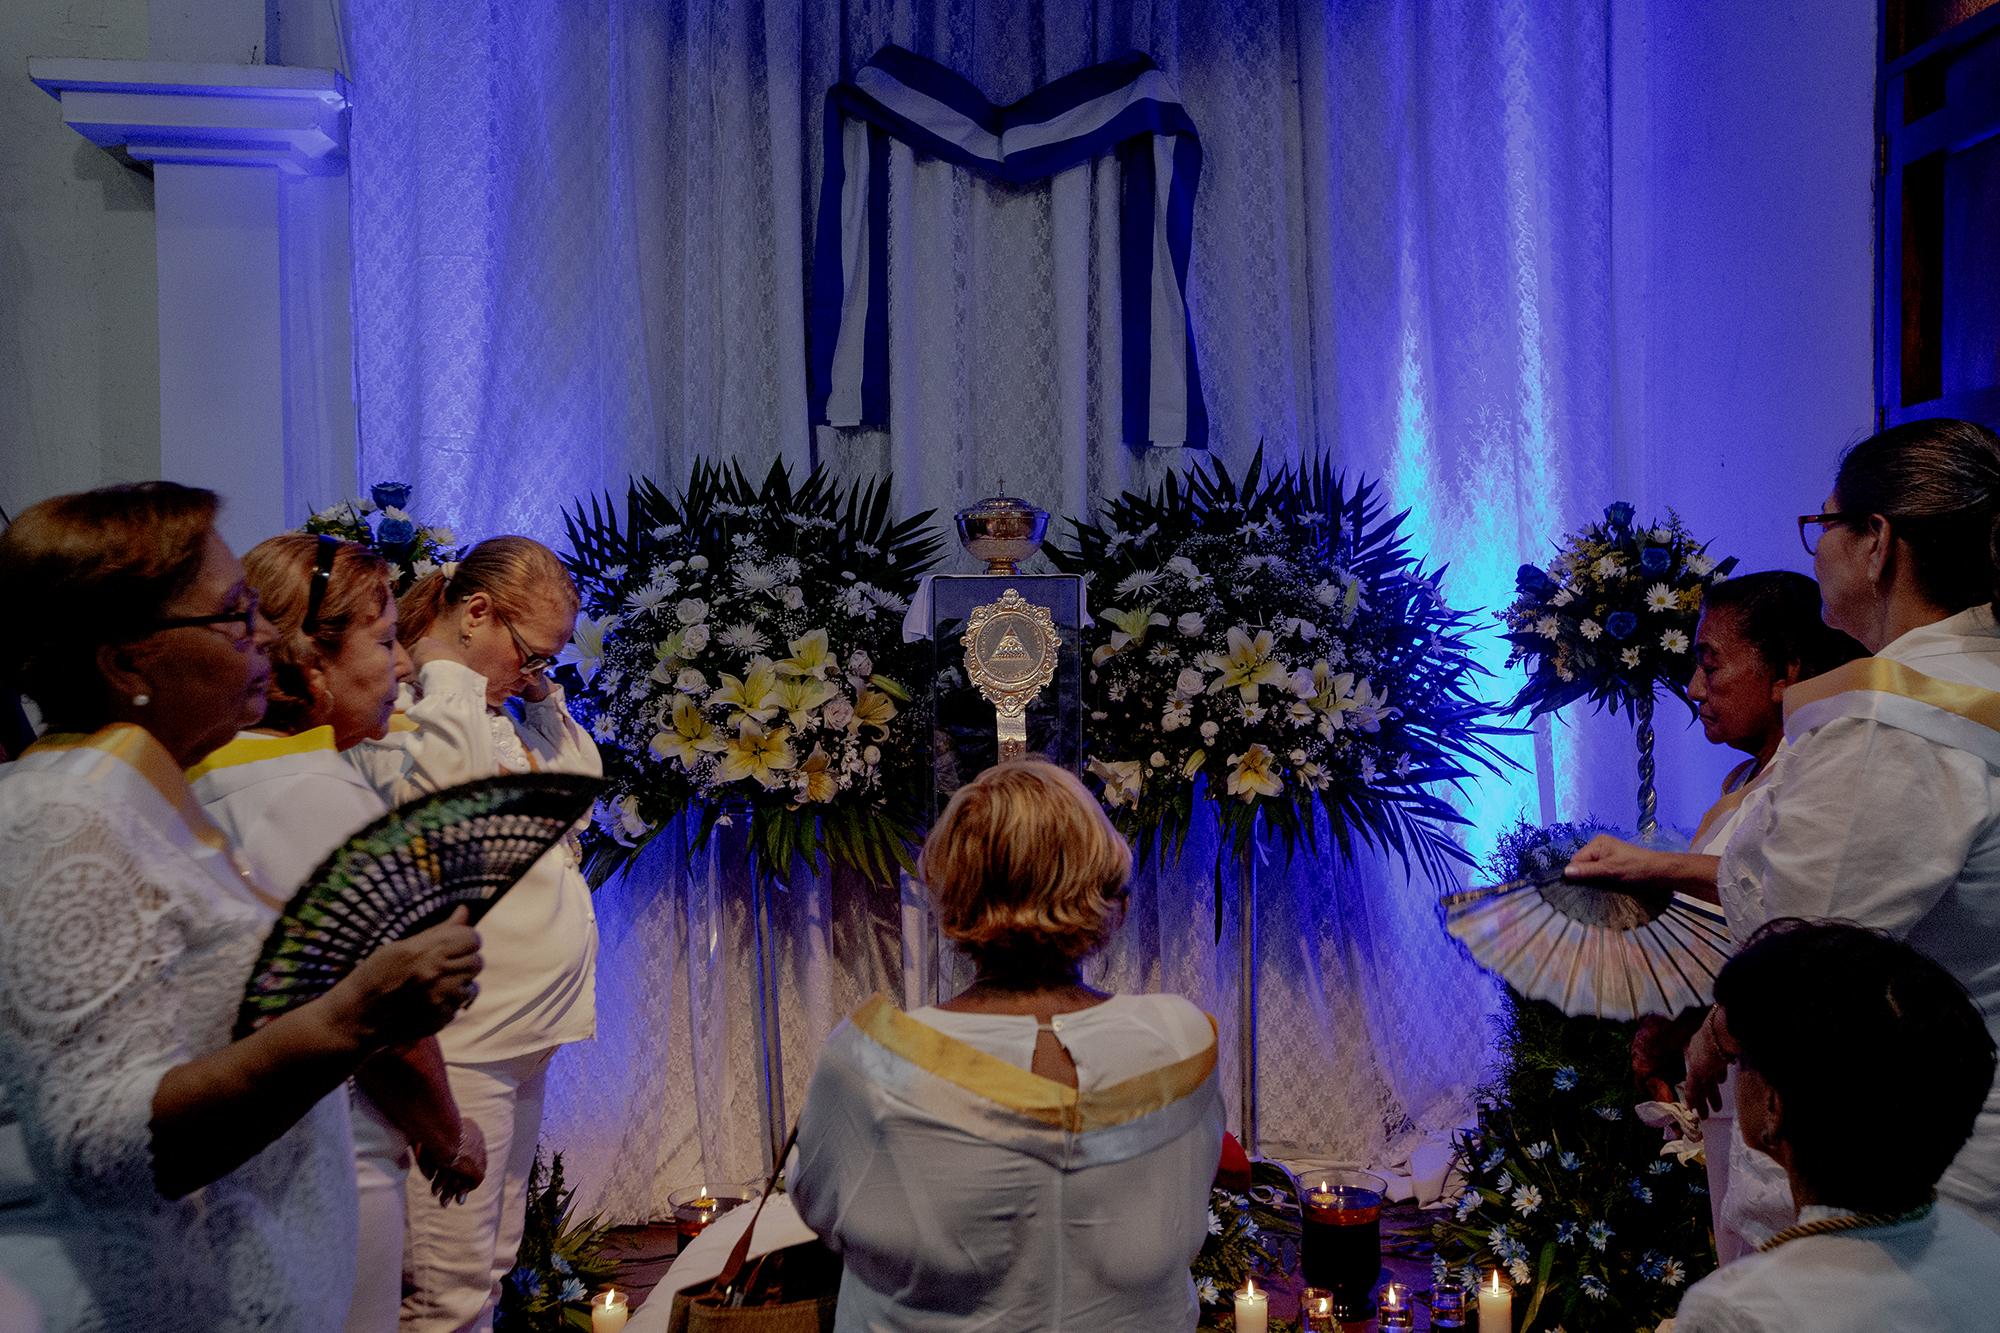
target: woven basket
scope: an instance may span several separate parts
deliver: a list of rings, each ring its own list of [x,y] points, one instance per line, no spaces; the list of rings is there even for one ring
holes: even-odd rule
[[[726,1308],[697,1303],[684,1291],[675,1294],[667,1333],[830,1333],[834,1326],[837,1293],[830,1292],[815,1298],[768,1305]]]

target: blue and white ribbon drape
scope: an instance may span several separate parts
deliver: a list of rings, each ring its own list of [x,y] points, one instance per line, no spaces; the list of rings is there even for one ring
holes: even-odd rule
[[[1122,171],[1120,220],[1123,438],[1132,445],[1205,446],[1208,432],[1186,299],[1194,201],[1202,153],[1193,121],[1151,57],[1135,54],[1071,73],[1005,107],[996,107],[971,83],[935,62],[891,44],[827,94],[824,169],[816,241],[811,317],[813,420],[838,427],[889,424],[888,253],[888,157],[891,137],[919,152],[1018,186],[1041,182],[1097,156],[1115,152]]]

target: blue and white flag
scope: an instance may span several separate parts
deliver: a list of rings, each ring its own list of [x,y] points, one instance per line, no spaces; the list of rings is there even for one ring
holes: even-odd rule
[[[1018,186],[1043,181],[1102,154],[1116,153],[1121,169],[1122,435],[1131,445],[1206,445],[1208,432],[1186,299],[1193,210],[1202,157],[1195,127],[1169,81],[1149,57],[1136,54],[1071,73],[1005,107],[997,107],[967,80],[928,59],[891,44],[827,95],[824,173],[817,230],[811,318],[813,420],[838,427],[888,424],[888,152],[892,136],[916,151]]]

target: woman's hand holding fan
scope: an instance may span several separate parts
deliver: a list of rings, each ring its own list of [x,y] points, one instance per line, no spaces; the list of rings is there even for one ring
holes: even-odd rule
[[[562,773],[534,773],[484,778],[411,800],[369,824],[331,854],[296,893],[268,936],[238,1014],[238,1037],[322,996],[340,994],[386,1043],[406,1041],[435,1032],[477,994],[478,940],[471,926],[583,817],[606,785],[602,779]]]
[[[459,905],[444,922],[404,939],[388,942],[366,956],[326,994],[326,1000],[339,1008],[344,1029],[359,1033],[367,1045],[373,1048],[400,1045],[438,1032],[477,996],[477,976],[482,967],[478,934],[468,923],[469,909]]]

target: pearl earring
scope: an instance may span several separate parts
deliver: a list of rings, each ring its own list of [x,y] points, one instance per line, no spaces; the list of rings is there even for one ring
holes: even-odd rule
[[[151,701],[150,695],[142,692],[134,695],[131,700],[134,707],[144,707],[149,705]]]

